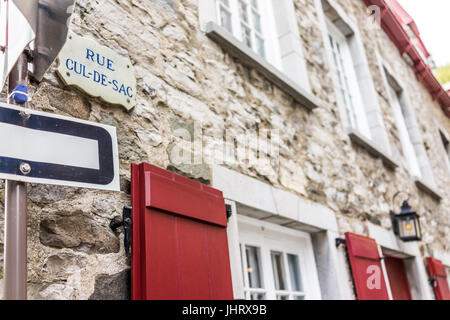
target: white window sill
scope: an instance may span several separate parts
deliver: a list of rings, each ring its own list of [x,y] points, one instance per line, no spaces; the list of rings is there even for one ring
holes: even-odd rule
[[[337,222],[334,212],[325,206],[305,200],[297,195],[281,189],[276,188],[270,185],[245,175],[219,165],[212,165],[212,186],[222,191],[225,198],[236,202],[240,213],[254,218],[289,227],[290,228],[305,231],[311,233],[327,230],[331,232],[338,232]],[[251,189],[253,192],[246,192]]]
[[[439,202],[442,198],[442,197],[435,189],[422,179],[418,177],[414,176],[413,179],[417,187],[421,190],[427,193]]]
[[[258,71],[274,84],[281,90],[290,95],[296,102],[310,110],[317,108],[320,104],[320,100],[297,85],[280,71],[273,66],[246,46],[225,29],[214,22],[207,22],[205,30],[207,36],[218,43],[223,49],[236,58],[240,60],[241,63]]]
[[[388,153],[375,143],[371,141],[355,130],[356,129],[348,128],[347,133],[353,143],[363,148],[373,156],[377,158],[381,158],[385,166],[390,169],[395,170],[399,166],[396,161],[394,161]]]
[[[390,169],[395,170],[399,165],[381,148],[373,142],[365,137],[360,133],[353,129],[348,129],[347,131],[350,138],[352,142],[361,147],[367,150],[372,156],[382,159],[384,164]],[[439,202],[443,197],[431,186],[426,182],[420,178],[414,176],[413,179],[417,187],[421,190],[427,193]]]

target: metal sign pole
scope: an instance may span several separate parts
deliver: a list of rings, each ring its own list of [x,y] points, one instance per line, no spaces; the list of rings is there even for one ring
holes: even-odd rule
[[[27,187],[26,183],[7,180],[5,194],[5,217],[4,260],[4,300],[27,300]],[[12,92],[18,84],[27,84],[28,63],[26,54],[22,53],[9,76],[9,92]],[[11,98],[9,103],[14,103]]]

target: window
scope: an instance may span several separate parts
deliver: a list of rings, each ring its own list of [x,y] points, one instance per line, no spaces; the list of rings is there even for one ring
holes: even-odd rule
[[[433,170],[428,159],[427,153],[415,115],[407,93],[404,89],[404,87],[392,71],[388,64],[379,57],[380,68],[383,80],[392,109],[401,145],[401,150],[397,150],[399,159],[402,154],[408,170],[412,176],[418,188],[432,196],[435,200],[440,201],[442,197],[436,189],[436,185],[434,178]]]
[[[238,0],[239,10],[240,26],[243,40],[246,45],[251,48],[261,56],[265,58],[265,42],[262,33],[261,18],[261,14],[258,7],[258,0],[253,0],[249,3],[248,0]]]
[[[311,281],[308,277],[317,277],[317,273],[307,274],[307,270],[315,269],[314,259],[309,258],[306,252],[308,248],[312,250],[309,235],[302,232],[277,226],[271,231],[270,224],[246,217],[239,217],[239,227],[240,249],[245,299],[254,300],[305,300],[308,296],[307,281]],[[264,227],[259,226],[264,223]]]
[[[274,26],[271,4],[271,1],[265,0],[216,0],[218,17],[219,24],[231,33],[248,47],[260,56],[268,60],[273,64],[279,66],[280,64],[275,55],[276,53],[275,48],[271,48],[272,55],[267,54],[269,50],[268,45],[271,41],[275,41],[273,32]]]
[[[241,246],[242,263],[244,272],[245,285],[246,289],[245,294],[246,298],[252,300],[261,300],[265,298],[266,292],[263,281],[261,271],[261,261],[260,248],[253,246],[245,245],[245,252],[242,252],[242,243]]]
[[[404,110],[401,104],[400,99],[399,93],[395,90],[391,84],[388,84],[388,89],[391,103],[398,130],[403,151],[404,158],[408,166],[411,175],[420,178],[422,177],[421,171],[418,159],[415,152],[414,146],[412,142],[408,131],[407,124],[405,119]]]
[[[354,20],[346,14],[347,9],[340,5],[334,0],[315,0],[317,11],[322,32],[322,36],[327,62],[333,82],[338,109],[344,129],[353,143],[364,149],[375,158],[381,158],[386,167],[394,170],[398,165],[392,158],[389,137],[384,123],[382,111],[380,107],[379,96],[374,84],[372,74],[366,54],[364,44],[357,25]]]
[[[328,18],[327,20],[328,38],[332,53],[332,67],[337,80],[336,82],[338,101],[344,110],[346,125],[357,130],[368,138],[371,138],[370,131],[366,117],[361,93],[358,86],[358,82],[355,70],[353,66],[352,57],[347,38]]]
[[[305,297],[301,284],[299,259],[298,254],[290,253],[258,247],[249,245],[241,244],[241,252],[242,246],[246,246],[242,253],[242,262],[245,270],[244,274],[245,294],[246,299],[255,300],[260,300],[274,298],[278,300],[303,300]],[[264,250],[264,256],[270,257],[270,264],[264,263],[268,266],[267,276],[270,276],[270,269],[273,274],[273,288],[269,288],[270,280],[265,284],[263,278],[263,274],[261,250]]]
[[[220,25],[222,26],[230,32],[232,33],[233,32],[232,23],[232,19],[231,21],[232,14],[231,9],[229,4],[230,0],[219,0],[217,1],[218,5],[219,9],[218,8]]]
[[[294,100],[308,109],[315,109],[320,102],[312,95],[303,51],[298,20],[293,0],[199,0],[199,17],[201,30],[205,32],[208,37],[216,42],[226,51],[243,64],[259,72],[286,93],[292,96]]]

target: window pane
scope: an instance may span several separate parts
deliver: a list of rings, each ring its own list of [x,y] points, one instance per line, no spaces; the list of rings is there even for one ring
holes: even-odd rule
[[[343,57],[340,44],[333,38],[333,36],[329,35],[329,38],[333,53],[333,57],[340,88],[341,94],[341,99],[343,104],[345,108],[347,120],[350,126],[359,130],[356,112],[353,100],[351,93],[348,76]]]
[[[252,246],[246,246],[247,271],[249,282],[249,288],[263,288],[261,273],[260,265],[261,265],[260,259],[259,248]]]
[[[300,273],[299,263],[298,256],[296,255],[288,254],[287,257],[288,258],[289,272],[291,283],[291,290],[294,291],[302,291],[302,287]]]
[[[280,300],[289,300],[289,297],[286,295],[277,295],[277,298],[275,299]]]
[[[336,46],[338,54],[341,55],[341,51],[340,46],[338,42],[336,42]]]
[[[411,219],[410,217],[407,218],[403,220],[400,220],[399,225],[399,230],[400,236],[405,237],[409,237],[414,236],[417,234],[418,234],[416,229],[417,227],[415,221],[415,219]]]
[[[265,298],[265,294],[263,293],[250,293],[249,298],[251,300],[264,300]]]
[[[305,300],[305,297],[303,296],[295,296],[294,295],[293,300]]]
[[[221,7],[220,12],[221,26],[222,26],[230,32],[232,32],[232,25],[231,18],[231,14],[224,9],[222,8]]]
[[[239,10],[240,16],[243,21],[247,23],[249,22],[248,15],[248,6],[244,1],[240,0],[239,3]]]
[[[256,35],[257,47],[257,52],[261,57],[265,57],[265,44],[264,40],[257,36]]]
[[[259,14],[255,12],[253,12],[253,21],[254,27],[260,34],[262,31],[261,22],[261,18]]]
[[[258,0],[252,0],[251,3],[254,8],[258,9]]]
[[[275,286],[276,290],[286,290],[285,276],[284,271],[283,258],[282,253],[278,252],[273,252],[272,250],[271,254],[272,266],[274,277]]]
[[[242,32],[242,37],[243,41],[248,47],[252,48],[251,33],[250,29],[246,27],[246,26],[242,24],[241,26]]]
[[[245,279],[244,260],[242,259],[244,259],[242,244],[239,244],[240,251],[241,263],[242,269],[242,273],[243,279]]]

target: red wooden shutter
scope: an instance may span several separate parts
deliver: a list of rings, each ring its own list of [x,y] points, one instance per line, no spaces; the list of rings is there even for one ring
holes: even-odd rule
[[[233,299],[228,247],[226,229],[227,224],[225,204],[222,192],[197,182],[146,163],[139,165],[132,165],[132,187],[133,225],[132,248],[132,299],[137,300],[171,299],[196,300],[221,299]]]
[[[440,260],[431,257],[427,257],[426,259],[428,267],[429,274],[431,279],[434,279],[433,286],[435,294],[437,300],[450,300],[450,292],[447,280],[447,276],[446,272],[445,267]]]
[[[391,257],[386,257],[385,262],[386,270],[388,277],[392,294],[393,300],[411,300],[411,294],[404,263],[402,259]]]
[[[377,243],[373,239],[351,233],[346,233],[345,236],[347,249],[355,287],[358,300],[389,300],[389,297],[381,266]]]

